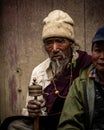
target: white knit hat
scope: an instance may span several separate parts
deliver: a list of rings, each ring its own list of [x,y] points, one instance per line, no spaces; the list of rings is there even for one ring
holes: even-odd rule
[[[55,10],[51,12],[50,12],[48,16],[43,20],[43,27],[42,38],[43,40],[50,37],[65,37],[74,41],[74,28],[73,30],[74,23],[73,19],[65,12],[60,10]]]

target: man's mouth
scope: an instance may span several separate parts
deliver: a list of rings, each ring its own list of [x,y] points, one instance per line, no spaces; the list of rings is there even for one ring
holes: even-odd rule
[[[63,59],[63,56],[61,55],[54,55],[50,58],[53,60],[59,60]]]
[[[100,63],[97,64],[103,66],[104,66],[104,62],[100,62]]]

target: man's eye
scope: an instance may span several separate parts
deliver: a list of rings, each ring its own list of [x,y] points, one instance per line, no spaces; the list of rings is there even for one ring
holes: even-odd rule
[[[64,39],[57,39],[56,42],[59,43],[64,43]]]
[[[45,40],[44,42],[46,45],[51,44],[54,42],[51,40]]]
[[[95,51],[97,52],[101,52],[101,49],[97,49],[96,47]]]

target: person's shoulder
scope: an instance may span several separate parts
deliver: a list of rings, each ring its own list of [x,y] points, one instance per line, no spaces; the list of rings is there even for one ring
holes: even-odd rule
[[[80,50],[76,51],[78,52],[79,56],[77,60],[78,65],[82,66],[80,67],[83,68],[86,66],[87,66],[92,63],[92,56],[85,51]]]
[[[45,70],[49,67],[50,63],[50,59],[48,58],[45,60],[35,67],[34,67],[33,71],[38,71]]]
[[[89,74],[92,69],[94,66],[93,64],[90,64],[84,68],[80,70],[79,76],[74,80],[75,84],[80,85],[78,84],[82,83],[82,81],[86,81],[89,77]]]
[[[91,56],[92,55],[88,54],[88,52],[81,50],[77,50],[78,53],[80,57],[85,56],[91,58]]]
[[[79,75],[80,79],[84,79],[88,78],[88,76],[90,72],[94,66],[93,64],[89,64],[89,65],[85,67],[81,70]]]

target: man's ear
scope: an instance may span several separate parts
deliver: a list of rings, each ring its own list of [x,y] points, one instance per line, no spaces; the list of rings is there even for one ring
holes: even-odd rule
[[[72,50],[75,46],[75,43],[73,42],[71,45]]]

